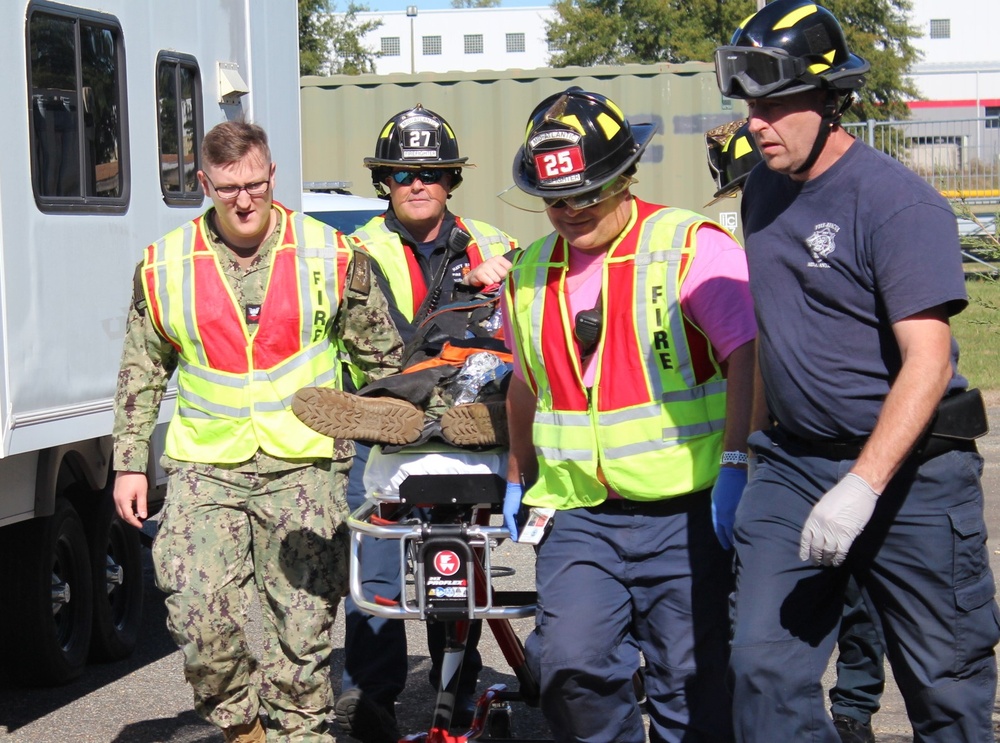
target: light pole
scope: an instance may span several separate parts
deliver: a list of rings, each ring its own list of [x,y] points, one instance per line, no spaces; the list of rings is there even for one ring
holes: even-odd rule
[[[415,74],[415,52],[414,29],[414,20],[418,13],[418,8],[414,4],[406,7],[406,14],[410,21],[410,38],[411,74]]]

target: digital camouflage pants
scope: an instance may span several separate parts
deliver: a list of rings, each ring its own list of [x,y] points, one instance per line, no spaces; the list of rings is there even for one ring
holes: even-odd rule
[[[223,728],[252,721],[262,709],[270,719],[268,739],[301,742],[327,740],[324,726],[332,705],[329,665],[334,618],[347,581],[346,483],[350,459],[277,472],[251,473],[204,464],[170,462],[167,496],[152,552],[157,586],[167,593],[168,628],[183,653],[185,678],[193,686],[195,709],[202,717]],[[263,623],[263,646],[258,659],[250,649],[245,631],[255,591],[260,601]]]

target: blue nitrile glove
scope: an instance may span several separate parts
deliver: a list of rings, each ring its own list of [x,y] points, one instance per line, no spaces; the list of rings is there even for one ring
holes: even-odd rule
[[[711,511],[713,527],[720,543],[724,549],[729,550],[733,548],[733,529],[736,510],[748,479],[748,472],[745,468],[733,467],[720,467],[719,475],[711,493],[712,505]]]
[[[517,541],[518,537],[517,521],[517,517],[521,504],[523,493],[523,487],[518,483],[507,482],[503,506],[503,522],[504,526],[509,532],[513,541]]]

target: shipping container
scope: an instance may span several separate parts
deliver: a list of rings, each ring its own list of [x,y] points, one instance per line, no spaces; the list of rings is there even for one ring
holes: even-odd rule
[[[455,213],[492,223],[525,243],[551,231],[546,215],[518,210],[497,197],[513,184],[511,168],[531,111],[546,97],[574,85],[611,97],[633,123],[655,123],[658,131],[640,161],[634,193],[645,200],[693,209],[737,229],[738,199],[727,199],[707,208],[715,189],[707,169],[704,131],[745,116],[743,102],[724,99],[718,91],[713,65],[702,63],[550,69],[316,77],[303,77],[300,82],[302,127],[303,175],[308,182],[343,178],[352,181],[354,194],[373,195],[370,172],[363,167],[363,157],[372,155],[380,128],[392,116],[419,103],[447,119],[457,136],[461,151],[477,168],[466,171],[465,180],[454,195],[450,207]]]

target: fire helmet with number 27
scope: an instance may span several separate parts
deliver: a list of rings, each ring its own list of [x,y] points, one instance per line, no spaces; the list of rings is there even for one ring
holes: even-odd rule
[[[716,73],[719,87],[724,96],[738,98],[760,98],[786,96],[812,89],[824,89],[846,94],[863,86],[870,66],[866,60],[850,52],[843,29],[831,12],[809,0],[775,0],[744,21],[735,32],[729,45],[720,47],[715,51]]]
[[[372,170],[373,183],[377,189],[381,187],[391,168],[409,168],[413,169],[444,168],[453,170],[451,185],[453,191],[462,181],[461,167],[475,167],[467,163],[468,158],[460,156],[457,138],[447,121],[439,115],[417,104],[414,108],[399,112],[387,121],[381,130],[375,146],[375,156],[363,158],[365,167]]]
[[[618,105],[603,95],[584,91],[576,86],[548,97],[535,108],[529,119],[523,145],[519,149],[513,164],[513,176],[516,186],[522,191],[533,196],[558,198],[575,196],[602,188],[630,170],[638,160],[655,133],[655,124],[629,124]]]

